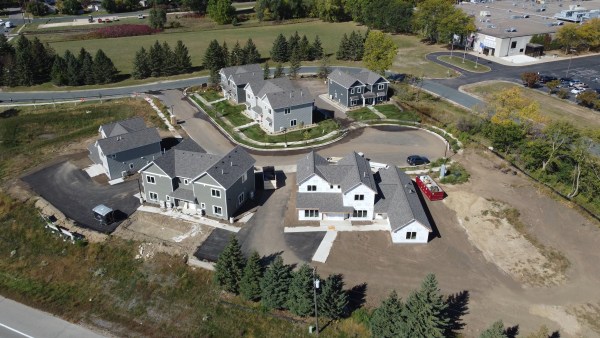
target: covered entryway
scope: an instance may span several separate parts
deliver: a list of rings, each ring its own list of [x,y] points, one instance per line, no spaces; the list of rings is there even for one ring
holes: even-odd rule
[[[364,107],[366,105],[372,105],[376,102],[374,102],[375,98],[375,94],[371,92],[368,92],[362,95],[363,102],[362,106]]]
[[[332,212],[328,213],[323,213],[323,220],[338,221],[342,221],[348,218],[349,216],[349,214],[345,213],[337,213]]]
[[[196,210],[196,200],[192,190],[178,188],[173,192],[167,196],[168,198],[167,204],[172,206],[186,210]]]

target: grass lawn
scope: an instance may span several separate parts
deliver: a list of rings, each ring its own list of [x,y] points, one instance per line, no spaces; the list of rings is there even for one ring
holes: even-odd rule
[[[325,120],[318,123],[318,126],[309,129],[292,131],[285,134],[271,135],[266,134],[258,125],[255,125],[243,130],[243,133],[248,137],[257,141],[269,143],[288,142],[308,140],[326,135],[331,132],[339,129],[339,128],[336,122],[332,120]]]
[[[229,102],[225,101],[221,101],[213,105],[213,106],[220,115],[226,118],[233,124],[237,126],[245,125],[253,121],[242,113],[245,109],[245,105],[240,105],[232,106]]]
[[[163,124],[153,109],[144,100],[124,99],[110,101],[78,104],[58,105],[54,107],[50,105],[34,107],[24,107],[6,108],[0,115],[1,120],[0,127],[0,180],[17,175],[25,169],[52,158],[54,153],[68,144],[96,135],[100,125],[111,122],[136,116],[144,117],[146,123],[157,127]]]
[[[491,69],[487,66],[481,64],[477,64],[471,60],[465,59],[463,63],[463,58],[458,56],[454,56],[442,55],[443,56],[438,56],[438,60],[448,63],[452,65],[470,72],[478,73],[482,73],[489,72]]]
[[[221,93],[222,92],[212,89],[200,89],[197,93],[209,102],[224,98],[223,97]]]
[[[600,128],[600,116],[596,113],[588,108],[582,107],[572,103],[533,89],[527,88],[514,83],[498,81],[488,81],[462,87],[466,91],[477,95],[486,100],[490,99],[493,94],[499,91],[515,87],[519,87],[525,96],[540,103],[541,113],[548,118],[555,120],[563,120],[568,121],[581,128]]]
[[[355,110],[349,111],[345,114],[354,120],[358,121],[365,120],[372,120],[379,119],[379,116],[366,107]]]
[[[375,108],[381,113],[390,119],[395,119],[407,121],[420,121],[418,114],[412,111],[402,111],[397,107],[393,104],[388,104],[386,105],[377,105]]]
[[[454,77],[458,75],[456,72],[436,63],[426,60],[425,55],[432,52],[447,51],[441,45],[430,45],[421,43],[419,36],[409,35],[403,35],[399,34],[391,36],[394,42],[399,46],[399,50],[397,56],[392,65],[391,70],[399,73],[411,74],[431,78],[448,78],[449,74]]]

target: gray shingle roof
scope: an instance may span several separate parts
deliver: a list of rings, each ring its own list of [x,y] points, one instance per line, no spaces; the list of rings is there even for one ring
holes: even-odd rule
[[[160,143],[161,139],[156,128],[146,128],[146,129],[135,131],[101,139],[97,141],[99,147],[105,155],[110,155],[155,143]]]
[[[274,109],[278,109],[291,107],[301,105],[313,103],[314,99],[308,90],[296,89],[294,90],[290,90],[279,92],[267,93],[266,97],[273,110]]]
[[[179,188],[177,189],[168,195],[176,199],[179,199],[191,202],[195,202],[195,197],[193,191],[194,190]]]
[[[232,75],[237,74],[249,73],[256,72],[260,73],[260,77],[261,79],[263,75],[261,66],[258,64],[248,64],[250,65],[235,66],[223,68],[222,67],[221,72],[226,76],[224,77],[228,78]]]
[[[336,68],[329,74],[328,78],[334,81],[345,88],[350,88],[354,83],[358,81],[364,84],[354,76],[346,72]]]
[[[318,210],[321,212],[352,212],[354,208],[344,206],[343,203],[342,195],[338,193],[314,193],[297,193],[296,208],[299,209],[313,209]]]
[[[105,124],[100,126],[100,129],[102,129],[107,137],[125,134],[130,132],[142,130],[147,128],[144,121],[141,117],[135,117],[130,119],[118,121],[113,123]]]
[[[388,81],[380,75],[369,70],[365,69],[364,69],[354,75],[355,77],[365,84],[370,85],[375,83],[381,79],[383,78],[383,80]]]
[[[242,175],[244,173],[254,166],[255,159],[251,156],[240,146],[237,146],[227,154],[223,156],[206,171],[210,175],[226,189],[232,186]],[[253,179],[253,177],[249,177],[248,179]]]
[[[313,174],[317,173],[316,174],[324,178],[320,172],[317,168],[317,166],[325,166],[329,164],[326,159],[322,157],[312,150],[311,152],[302,157],[298,162],[297,167],[297,171],[296,175],[297,181],[297,185],[299,185]]]
[[[352,169],[347,170],[344,178],[341,183],[342,189],[344,193],[358,185],[360,183],[364,184],[375,192],[377,192],[377,187],[370,166],[369,162],[367,159],[355,152],[352,153],[340,160],[336,165],[341,166],[348,166]]]

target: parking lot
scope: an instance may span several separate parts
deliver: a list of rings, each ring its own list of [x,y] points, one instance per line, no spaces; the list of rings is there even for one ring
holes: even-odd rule
[[[104,233],[112,233],[117,227],[121,221],[133,213],[139,205],[139,200],[132,195],[138,192],[138,184],[135,179],[111,186],[105,183],[103,184],[93,180],[79,167],[74,163],[92,163],[84,157],[81,161],[65,161],[49,166],[22,178],[37,194],[41,196],[75,222],[78,226]],[[116,211],[117,222],[102,226],[93,216],[92,209],[99,204],[103,204]]]

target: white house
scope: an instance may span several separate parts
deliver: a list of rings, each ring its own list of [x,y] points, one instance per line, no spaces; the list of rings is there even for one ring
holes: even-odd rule
[[[432,229],[417,192],[417,188],[408,175],[393,166],[385,167],[373,172],[369,160],[354,152],[335,163],[330,162],[314,152],[311,152],[298,161],[297,172],[297,197],[296,206],[299,221],[316,220],[322,221],[333,220],[346,220],[365,221],[377,219],[388,219],[391,237],[394,243],[427,243]]]

